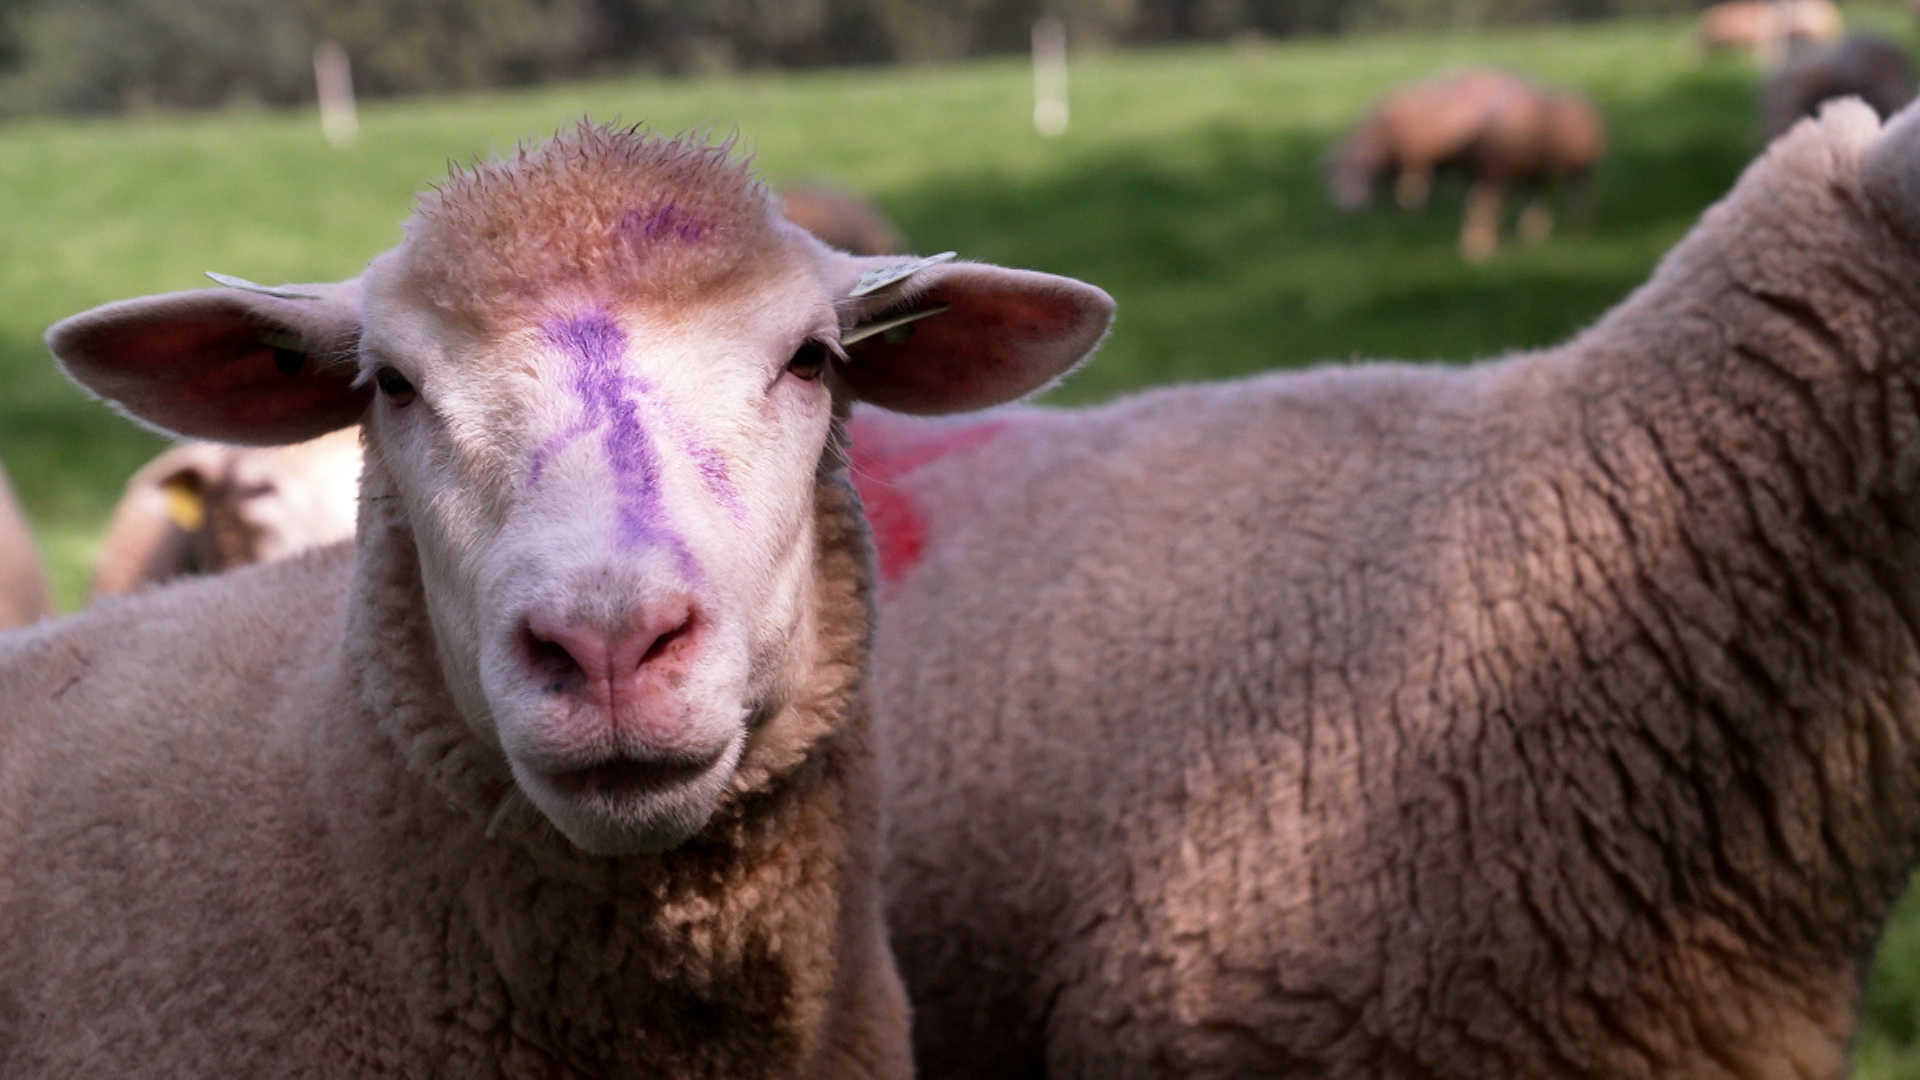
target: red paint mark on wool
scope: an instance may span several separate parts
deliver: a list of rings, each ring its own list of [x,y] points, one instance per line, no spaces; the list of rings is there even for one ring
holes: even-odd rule
[[[941,459],[982,446],[1008,426],[1009,420],[997,419],[964,426],[929,425],[929,430],[904,433],[898,429],[911,426],[910,421],[876,422],[858,416],[848,424],[852,443],[850,473],[872,527],[881,581],[894,583],[922,559],[927,539],[927,522],[908,490],[899,483],[912,472]]]

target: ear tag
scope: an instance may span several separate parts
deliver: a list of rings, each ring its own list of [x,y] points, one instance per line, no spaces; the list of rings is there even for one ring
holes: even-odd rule
[[[948,311],[951,305],[941,304],[852,328],[840,337],[842,347],[851,345],[879,334],[887,344],[902,344],[911,336],[913,328],[911,324],[921,319]]]
[[[166,513],[169,520],[184,531],[191,533],[200,531],[205,523],[206,513],[205,501],[189,482],[179,475],[164,481],[162,488],[166,501]]]
[[[298,374],[306,363],[307,355],[298,336],[289,332],[274,330],[264,330],[256,333],[256,340],[271,347],[274,355],[274,366],[281,374],[290,376]]]
[[[956,257],[956,252],[949,251],[908,262],[881,267],[865,271],[856,282],[848,298],[859,298],[895,285],[932,266],[952,260]]]
[[[229,275],[208,271],[204,275],[222,286],[276,298],[294,300],[307,300],[320,299],[319,295],[299,292],[288,288],[267,286]]]

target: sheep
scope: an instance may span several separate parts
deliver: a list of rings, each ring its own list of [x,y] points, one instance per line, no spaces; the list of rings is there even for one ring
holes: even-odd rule
[[[1881,129],[1869,109],[1849,100],[1778,140],[1628,300],[1564,346],[1468,366],[1357,364],[1155,391],[1086,411],[1021,410],[955,424],[855,414],[855,476],[890,500],[872,684],[887,769],[889,927],[913,1005],[922,1077],[1842,1077],[1874,942],[1920,851],[1920,135],[1920,108]]]
[[[1832,48],[1812,50],[1792,56],[1767,78],[1761,92],[1761,125],[1768,140],[1778,136],[1803,117],[1814,115],[1825,100],[1852,95],[1859,96],[1882,117],[1892,116],[1915,97],[1915,76],[1905,51],[1887,38],[1870,34],[1855,34]]]
[[[1706,51],[1735,50],[1743,51],[1766,63],[1777,62],[1790,44],[1797,42],[1830,42],[1840,39],[1844,29],[1844,21],[1838,7],[1830,0],[1729,0],[1709,6],[1701,12],[1698,22],[1699,39]]]
[[[855,192],[819,182],[789,186],[781,192],[785,217],[829,245],[851,254],[873,256],[904,253],[908,248],[907,241],[898,228],[872,203]]]
[[[1436,169],[1453,164],[1462,167],[1472,179],[1459,244],[1463,257],[1478,263],[1491,255],[1498,245],[1500,207],[1506,188],[1516,184],[1546,186],[1587,181],[1606,152],[1605,128],[1592,104],[1578,94],[1550,91],[1518,76],[1497,70],[1467,69],[1404,86],[1383,99],[1328,156],[1328,190],[1335,204],[1351,212],[1366,207],[1378,180],[1392,172],[1396,201],[1404,210],[1425,206]],[[1542,192],[1521,216],[1521,238],[1538,243],[1550,233],[1552,217]]]
[[[32,534],[20,510],[4,471],[0,469],[0,630],[31,624],[51,612],[48,587]]]
[[[205,442],[188,443],[168,449],[133,475],[112,515],[95,561],[93,596],[115,595],[187,575],[219,572],[284,557],[352,537],[360,462],[358,431],[345,429],[295,446],[241,447]]]
[[[1084,356],[1104,333],[1112,301],[1091,285],[983,264],[846,257],[781,220],[770,194],[728,146],[584,124],[544,144],[460,171],[420,198],[399,243],[347,283],[191,291],[106,305],[54,325],[47,343],[72,378],[146,424],[196,439],[278,445],[361,422],[366,453],[355,542],[122,598],[0,642],[0,1074],[48,1076],[872,1077],[908,1074],[906,1014],[877,907],[878,793],[864,685],[871,583],[869,542],[840,457],[841,421],[856,398],[921,413],[983,407],[1044,386]]]

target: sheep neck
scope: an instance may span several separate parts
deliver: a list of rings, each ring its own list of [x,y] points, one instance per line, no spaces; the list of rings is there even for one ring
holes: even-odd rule
[[[612,860],[579,855],[517,794],[503,760],[460,717],[441,678],[408,521],[375,454],[369,454],[344,656],[348,688],[365,710],[316,735],[328,743],[321,779],[348,901],[372,924],[399,928],[377,951],[395,958],[407,976],[384,986],[370,973],[369,993],[392,993],[402,983],[413,1015],[465,1015],[444,1060],[533,1058],[597,1075],[612,1067],[666,1075],[740,1075],[743,1060],[784,1076],[821,1051],[823,1010],[841,979],[874,979],[872,971],[848,973],[847,927],[878,920],[872,889],[878,814],[864,688],[871,592],[869,542],[842,467],[823,465],[816,487],[818,652],[812,682],[752,737],[732,789],[706,830],[662,856]]]

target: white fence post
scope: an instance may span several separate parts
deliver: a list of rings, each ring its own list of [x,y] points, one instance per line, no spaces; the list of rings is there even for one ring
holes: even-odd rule
[[[1035,98],[1033,121],[1036,132],[1045,137],[1056,137],[1065,133],[1069,122],[1066,27],[1056,16],[1042,16],[1032,26],[1032,43]]]
[[[357,114],[349,59],[344,47],[335,41],[327,40],[316,46],[313,59],[320,119],[324,136],[337,150],[353,146],[358,134]]]

